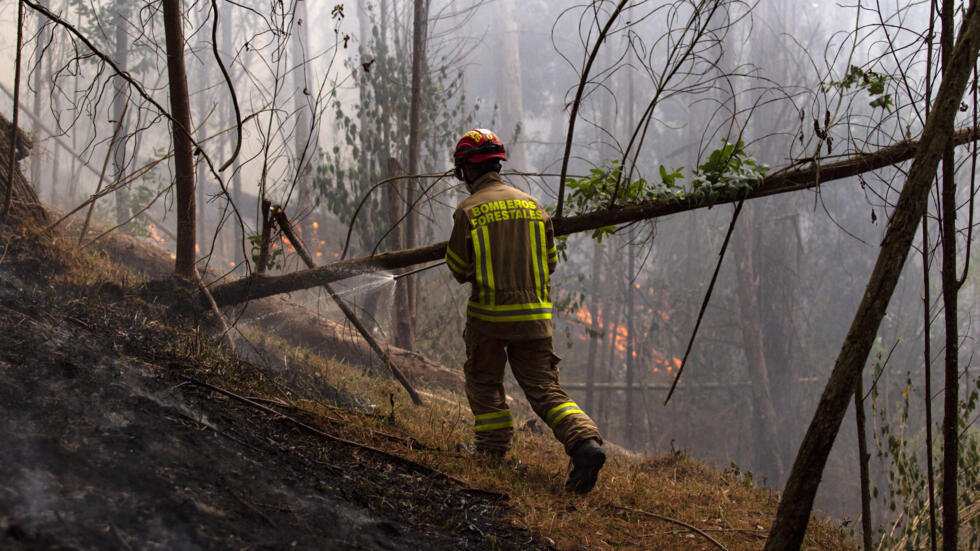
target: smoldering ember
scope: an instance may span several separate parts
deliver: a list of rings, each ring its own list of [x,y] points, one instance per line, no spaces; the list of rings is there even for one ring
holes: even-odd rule
[[[880,3],[726,0],[599,1],[483,0],[242,1],[12,0],[0,4],[0,525],[1,549],[557,549],[958,551],[980,549],[980,368],[975,366],[980,289],[973,250],[980,136],[980,9],[973,0]]]

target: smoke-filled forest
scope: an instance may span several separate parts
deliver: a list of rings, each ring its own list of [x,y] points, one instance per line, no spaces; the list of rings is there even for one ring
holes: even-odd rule
[[[347,2],[303,0],[8,0],[0,4],[0,101],[4,224],[37,199],[47,214],[18,235],[55,236],[74,256],[122,238],[161,249],[171,292],[212,323],[195,338],[296,382],[302,361],[266,354],[267,341],[295,339],[315,322],[284,321],[287,304],[336,327],[322,354],[356,343],[370,359],[361,362],[390,387],[390,417],[434,399],[427,387],[436,376],[453,379],[462,440],[471,441],[473,419],[463,391],[469,285],[458,285],[446,249],[457,207],[472,191],[453,172],[458,140],[471,129],[491,129],[507,150],[500,177],[538,201],[552,222],[558,266],[550,276],[554,351],[560,358],[560,385],[598,427],[608,452],[635,459],[683,456],[776,496],[755,537],[729,549],[820,549],[804,535],[812,514],[833,519],[854,549],[977,549],[980,544],[980,368],[972,365],[980,337],[980,287],[974,231],[978,184],[980,7],[973,1],[656,0],[555,2],[540,0],[378,0]],[[519,427],[536,419],[509,368],[504,384]],[[557,540],[557,548],[614,548],[613,540]],[[666,548],[628,530],[619,535],[629,548]],[[613,474],[602,471],[596,488],[612,494]],[[534,534],[547,534],[544,521],[521,521]],[[0,487],[20,488],[17,473],[5,473]],[[17,507],[7,500],[6,537]],[[14,186],[14,170],[24,173],[25,188]],[[389,415],[388,397],[372,411]]]

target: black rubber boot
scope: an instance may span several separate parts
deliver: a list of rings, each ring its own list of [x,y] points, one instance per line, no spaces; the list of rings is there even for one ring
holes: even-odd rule
[[[601,445],[594,439],[590,438],[576,445],[571,454],[571,461],[572,465],[565,482],[565,490],[580,494],[585,494],[592,490],[596,483],[598,474],[604,464],[606,457]]]

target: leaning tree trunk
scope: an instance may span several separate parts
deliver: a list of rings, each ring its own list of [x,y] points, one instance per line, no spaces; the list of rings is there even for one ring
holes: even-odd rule
[[[182,28],[181,0],[162,0],[167,60],[172,121],[171,126],[174,153],[175,175],[175,183],[177,198],[177,237],[174,276],[193,281],[195,274],[195,225],[194,171],[190,130],[190,110],[184,58],[184,40]]]
[[[813,501],[829,454],[859,376],[862,370],[899,277],[917,227],[925,210],[927,197],[940,160],[952,133],[954,120],[980,47],[980,11],[972,1],[964,19],[963,26],[935,101],[933,110],[927,119],[918,150],[887,228],[880,252],[865,292],[795,461],[765,547],[765,551],[792,550],[800,548],[812,508]]]

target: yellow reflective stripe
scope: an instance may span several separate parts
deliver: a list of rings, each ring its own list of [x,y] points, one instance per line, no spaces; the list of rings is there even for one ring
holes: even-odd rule
[[[551,319],[552,315],[552,304],[548,302],[486,306],[469,300],[467,310],[468,316],[487,321],[502,322],[527,321]]]
[[[465,269],[458,265],[453,259],[446,255],[445,260],[448,267],[455,273],[461,275],[465,275]]]
[[[480,421],[492,419],[511,418],[512,414],[510,410],[503,410],[482,414],[476,415],[474,416],[476,421]]]
[[[485,226],[481,228],[485,246],[485,258],[487,279],[488,299],[487,304],[491,305],[495,304],[495,290],[494,269],[492,261],[489,232],[489,228]]]
[[[542,245],[539,240],[538,226],[544,227],[542,223],[534,221],[529,222],[531,255],[532,263],[532,271],[534,275],[535,289],[536,296],[542,301],[546,300],[542,291],[544,283],[543,272],[543,258],[540,253],[542,249]]]
[[[476,278],[479,290],[479,296],[481,304],[490,305],[494,304],[494,285],[492,261],[489,244],[489,230],[487,226],[482,226],[471,231],[471,234],[475,252]]]
[[[477,286],[480,290],[480,303],[489,305],[493,304],[494,299],[493,292],[493,262],[490,256],[490,231],[486,226],[482,226],[470,232],[473,242],[473,251],[475,256],[476,270],[476,282]]]
[[[512,420],[507,420],[509,421],[499,423],[484,425],[474,426],[474,432],[481,432],[485,431],[498,430],[507,428],[511,428],[515,425]]]
[[[447,246],[445,258],[446,262],[450,269],[459,274],[464,276],[468,264],[462,260],[459,256],[454,253],[451,248]]]
[[[585,415],[584,410],[583,412],[575,402],[566,402],[555,407],[548,411],[546,418],[546,422],[553,428],[559,422],[567,416],[574,413],[579,413]]]
[[[557,263],[558,259],[557,247],[553,246],[548,251],[547,255],[549,264]]]
[[[474,431],[478,432],[511,428],[514,426],[511,410],[503,410],[484,414],[475,415]]]
[[[548,252],[547,247],[545,226],[543,222],[539,221],[535,224],[538,236],[538,248],[537,253],[539,257],[542,284],[538,294],[539,300],[544,301],[549,301],[549,271],[545,262]]]
[[[559,422],[569,415],[577,413],[578,414],[586,415],[583,410],[577,409],[570,409],[565,411],[564,411],[555,418],[550,424],[552,428],[556,426]]]
[[[522,304],[504,304],[489,306],[483,305],[470,301],[469,304],[484,310],[498,312],[504,312],[520,310],[535,309],[552,309],[552,303],[546,302],[538,302]]]

